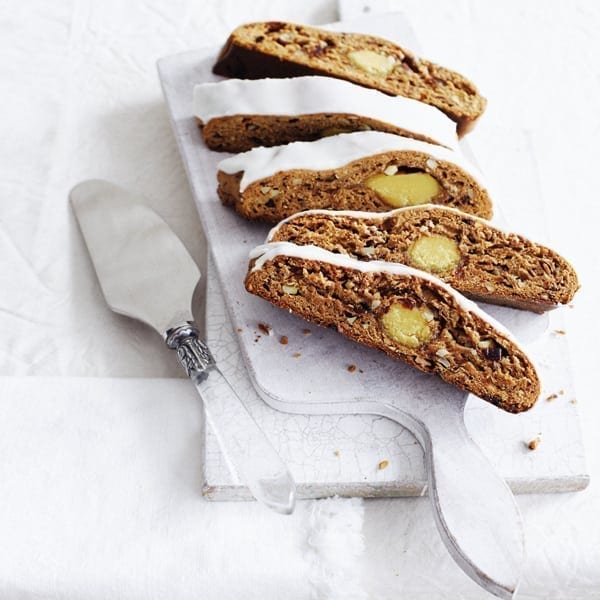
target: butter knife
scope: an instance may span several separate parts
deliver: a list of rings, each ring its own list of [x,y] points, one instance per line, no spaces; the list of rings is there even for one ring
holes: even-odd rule
[[[114,312],[142,321],[154,329],[162,336],[168,347],[176,351],[178,360],[195,385],[204,403],[206,414],[228,461],[256,498],[275,511],[286,514],[293,512],[295,501],[295,483],[286,466],[233,389],[219,370],[207,346],[201,339],[191,311],[192,296],[200,277],[200,271],[183,244],[162,218],[144,204],[144,200],[111,183],[101,180],[90,180],[79,184],[70,191],[70,200],[98,277],[106,301]]]

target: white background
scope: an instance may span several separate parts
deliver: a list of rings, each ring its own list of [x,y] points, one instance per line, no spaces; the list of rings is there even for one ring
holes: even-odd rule
[[[199,262],[203,253],[194,209],[162,100],[154,63],[160,56],[222,42],[234,26],[247,20],[286,19],[319,24],[337,19],[336,4],[328,0],[232,2],[85,1],[53,2],[8,0],[0,8],[0,86],[3,116],[0,143],[0,470],[0,598],[330,598],[321,568],[337,550],[309,543],[318,503],[304,502],[290,519],[269,514],[255,504],[209,504],[200,499],[199,412],[197,401],[185,383],[146,378],[178,376],[177,368],[154,334],[111,314],[104,306],[67,203],[67,190],[81,178],[104,177],[142,192],[178,232]],[[485,115],[468,141],[503,204],[503,212],[525,232],[539,232],[538,223],[519,223],[519,204],[529,201],[523,190],[541,189],[550,242],[576,265],[583,286],[572,309],[565,309],[592,480],[587,492],[547,497],[519,497],[530,547],[521,598],[600,598],[600,509],[597,387],[600,289],[598,283],[598,139],[600,132],[600,5],[593,1],[502,2],[407,0],[380,4],[407,13],[428,56],[471,77],[490,101]],[[364,502],[364,551],[338,565],[356,584],[342,597],[405,598],[485,598],[453,564],[439,541],[425,499]],[[526,140],[537,160],[523,165],[516,152]],[[341,520],[338,537],[357,525]]]

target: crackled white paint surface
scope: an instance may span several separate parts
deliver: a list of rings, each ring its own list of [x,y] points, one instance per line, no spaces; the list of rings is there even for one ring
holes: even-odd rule
[[[366,352],[331,332],[314,328],[309,341],[302,331],[308,326],[299,319],[287,315],[245,292],[242,285],[248,249],[263,241],[268,228],[248,223],[220,205],[216,195],[215,166],[225,155],[206,150],[191,115],[190,92],[193,82],[215,79],[210,73],[215,51],[200,51],[163,59],[159,68],[181,150],[204,227],[216,259],[218,273],[227,290],[223,299],[214,280],[208,279],[208,335],[210,344],[232,381],[290,466],[299,486],[299,496],[314,497],[333,494],[370,496],[419,495],[427,491],[422,451],[408,431],[382,417],[348,415],[340,416],[301,416],[275,412],[257,397],[238,349],[238,335],[259,377],[265,374],[275,396],[285,398],[286,386],[295,391],[307,376],[328,381],[331,390],[344,383],[348,377],[360,377],[361,356],[377,362],[376,353]],[[542,316],[492,306],[490,312],[513,331],[527,347],[538,364],[543,385],[542,397],[564,390],[554,402],[541,401],[528,413],[516,416],[504,413],[474,398],[469,399],[465,416],[470,433],[515,492],[579,490],[588,483],[576,405],[568,401],[574,397],[565,339],[552,331],[562,328],[561,310]],[[207,435],[206,496],[215,499],[247,499],[248,491],[234,483],[210,431]],[[538,202],[532,201],[522,209],[522,224],[532,238],[541,233]],[[521,164],[533,164],[526,137],[522,135]],[[344,350],[333,354],[325,369],[319,372],[324,347]],[[541,434],[544,441],[533,454],[525,443]],[[260,321],[273,327],[273,335],[267,337],[257,328]],[[237,331],[233,332],[224,307],[230,308]],[[269,379],[269,362],[277,365],[277,374]],[[351,375],[347,371],[348,364],[356,364],[359,370]],[[279,336],[288,335],[288,346],[279,345]],[[539,197],[536,189],[527,190],[533,200]],[[378,469],[381,460],[389,460],[387,469]],[[285,409],[297,411],[299,407],[290,405]]]
[[[207,322],[207,340],[222,369],[289,466],[298,484],[300,497],[319,497],[333,494],[371,497],[404,495],[408,496],[425,494],[427,477],[423,461],[423,451],[411,433],[399,425],[383,417],[364,415],[301,415],[284,413],[271,408],[258,396],[248,376],[236,337],[245,333],[252,336],[259,350],[268,344],[277,344],[280,335],[289,335],[289,344],[278,348],[281,360],[299,361],[292,356],[300,349],[293,341],[303,336],[302,331],[274,330],[268,338],[259,330],[257,320],[242,332],[235,331],[228,316],[226,306],[213,268],[208,273],[207,300],[210,312]],[[571,403],[575,393],[568,370],[554,368],[556,357],[568,356],[565,337],[553,332],[563,324],[559,312],[549,317],[532,317],[541,321],[537,342],[532,345],[544,387],[541,399],[530,412],[511,416],[473,397],[468,400],[465,416],[467,427],[474,439],[516,493],[569,491],[580,489],[588,483],[576,404]],[[215,499],[250,499],[247,489],[234,478],[225,463],[216,438],[209,428],[206,433],[205,496]],[[524,443],[541,434],[542,442],[536,452],[531,452]],[[551,402],[545,401],[546,397],[562,390],[562,394]],[[381,460],[388,460],[389,464],[383,471],[377,467]],[[316,327],[305,324],[314,331]]]

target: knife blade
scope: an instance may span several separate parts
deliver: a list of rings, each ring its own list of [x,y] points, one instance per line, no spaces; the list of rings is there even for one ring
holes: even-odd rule
[[[220,371],[206,344],[202,341],[191,311],[192,296],[201,275],[197,266],[180,240],[161,217],[145,205],[145,200],[105,180],[89,180],[76,185],[70,192],[70,200],[107,303],[113,311],[146,323],[161,335],[169,348],[176,350],[178,360],[194,383],[204,403],[206,413],[229,464],[249,488],[255,498],[277,512],[291,514],[295,504],[295,483],[285,464],[240,399]]]

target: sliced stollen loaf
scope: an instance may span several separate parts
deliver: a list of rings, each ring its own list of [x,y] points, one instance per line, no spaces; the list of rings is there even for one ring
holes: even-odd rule
[[[249,79],[311,75],[323,75],[343,79],[396,96],[403,96],[424,102],[440,109],[456,122],[459,136],[468,131],[485,109],[486,101],[479,93],[475,85],[463,76],[446,68],[417,57],[407,49],[379,37],[353,33],[340,33],[303,25],[281,22],[260,22],[240,26],[231,33],[213,68],[214,73],[230,77]]]
[[[215,151],[242,152],[257,146],[274,146],[296,141],[310,141],[334,134],[365,130],[384,131],[456,149],[458,141],[454,123],[438,109],[409,98],[395,97],[339,79],[317,76],[306,76],[294,78],[246,80],[235,79],[199,84],[194,87],[194,114],[202,130],[204,140],[208,147]]]
[[[444,380],[509,412],[517,413],[530,409],[540,395],[540,382],[532,362],[506,329],[445,283],[429,274],[403,265],[377,261],[363,262],[313,246],[298,246],[285,241],[258,246],[252,253],[245,284],[248,291],[315,324],[334,328],[350,339],[380,350],[425,372],[438,375]]]
[[[551,249],[535,243],[517,234],[505,232],[480,219],[451,208],[431,205],[423,205],[379,213],[311,210],[293,215],[272,229],[267,241],[287,241],[299,245],[314,245],[336,253],[346,254],[360,260],[375,260],[402,263],[434,274],[460,292],[476,300],[540,312],[552,309],[571,301],[579,286],[575,270],[565,259]]]
[[[421,141],[381,132],[368,131],[337,135],[310,142],[296,142],[286,145],[267,148],[260,147],[224,160],[218,166],[218,194],[224,205],[233,205],[240,214],[249,219],[275,223],[301,210],[313,209],[358,210],[385,212],[393,208],[429,203],[448,205],[485,218],[492,217],[491,201],[480,175],[461,153]]]

